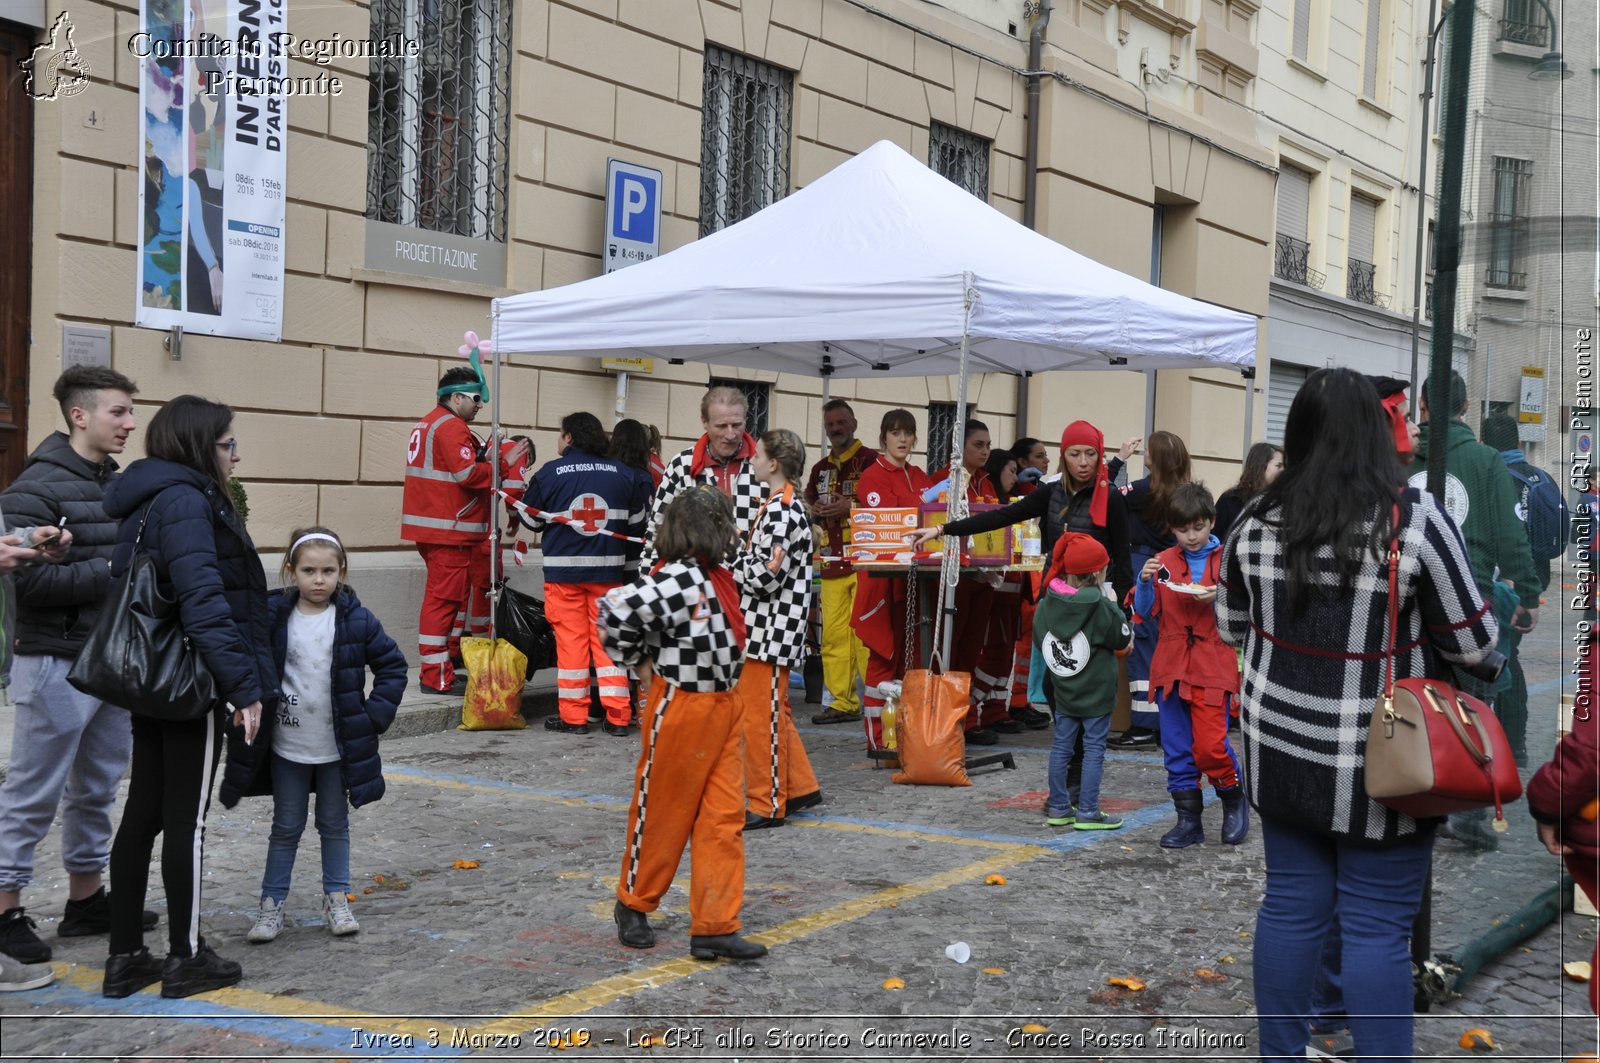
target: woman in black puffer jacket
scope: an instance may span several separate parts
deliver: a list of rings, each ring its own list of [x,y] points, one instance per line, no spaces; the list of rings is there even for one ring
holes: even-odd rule
[[[276,708],[279,691],[268,638],[265,576],[254,546],[231,500],[227,482],[238,456],[229,407],[189,394],[171,400],[152,418],[146,438],[147,458],[133,463],[104,493],[105,513],[121,521],[113,563],[114,575],[127,570],[137,540],[153,561],[164,593],[176,598],[181,626],[214,678],[221,697],[214,710],[195,720],[172,723],[143,714],[141,705],[126,705],[132,714],[133,750],[128,797],[110,856],[110,954],[102,987],[106,997],[123,997],[161,980],[163,997],[182,997],[238,983],[240,965],[217,956],[200,936],[199,907],[204,828],[229,705],[236,725],[253,739],[264,710]],[[169,909],[169,952],[163,964],[143,946],[142,916],[152,851],[157,835],[162,836],[161,868]]]

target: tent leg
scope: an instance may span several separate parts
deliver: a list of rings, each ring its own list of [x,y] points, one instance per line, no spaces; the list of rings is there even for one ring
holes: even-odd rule
[[[489,568],[489,637],[492,643],[497,636],[496,616],[501,578],[501,517],[500,492],[502,485],[500,451],[501,354],[499,348],[499,314],[497,309],[492,318],[493,349],[491,353],[492,370],[491,427],[488,450],[492,471],[492,485],[489,518],[490,563]]]
[[[625,418],[628,393],[628,373],[624,371],[619,371],[616,376],[616,392],[614,406],[613,428],[618,420]]]
[[[1240,455],[1247,455],[1253,442],[1254,389],[1255,371],[1253,367],[1242,370],[1242,375],[1244,382],[1244,413],[1243,446]]]
[[[1145,442],[1145,452],[1148,453],[1148,444],[1149,438],[1155,430],[1155,409],[1157,386],[1156,372],[1152,370],[1146,370],[1142,372],[1145,377],[1145,403],[1146,401],[1143,435]],[[1130,474],[1129,481],[1133,480]]]

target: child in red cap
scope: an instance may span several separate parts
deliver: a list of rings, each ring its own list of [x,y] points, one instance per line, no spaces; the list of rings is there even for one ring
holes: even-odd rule
[[[1124,823],[1099,810],[1099,793],[1111,716],[1117,699],[1119,677],[1114,657],[1126,653],[1134,635],[1122,609],[1101,591],[1110,557],[1104,546],[1091,535],[1066,531],[1057,541],[1043,582],[1044,594],[1034,616],[1034,638],[1043,660],[1046,698],[1053,715],[1054,736],[1049,763],[1047,821],[1050,826],[1071,826],[1078,830],[1117,829]],[[1080,732],[1083,738],[1082,778],[1076,795],[1068,785],[1068,769]]]

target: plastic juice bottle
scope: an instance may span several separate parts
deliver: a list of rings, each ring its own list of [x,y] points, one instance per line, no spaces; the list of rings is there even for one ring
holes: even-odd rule
[[[883,708],[881,712],[881,719],[882,737],[885,749],[898,750],[895,720],[896,716],[896,704],[890,701]]]

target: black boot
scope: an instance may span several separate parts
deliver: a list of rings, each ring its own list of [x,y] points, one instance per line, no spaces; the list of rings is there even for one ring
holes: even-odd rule
[[[1173,792],[1172,796],[1177,816],[1177,824],[1159,839],[1162,848],[1183,848],[1204,842],[1204,832],[1201,817],[1203,806],[1202,796],[1198,789]]]
[[[765,946],[744,939],[736,934],[714,936],[690,936],[691,957],[701,960],[712,960],[721,957],[742,961],[758,959],[768,954]]]
[[[1249,827],[1249,809],[1240,785],[1236,784],[1233,788],[1215,790],[1224,808],[1222,831],[1221,837],[1224,843],[1230,845],[1241,844],[1247,838]]]
[[[654,947],[656,940],[645,913],[632,909],[618,901],[614,908],[614,920],[618,927],[619,942],[626,947],[642,949]]]

